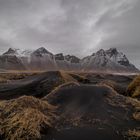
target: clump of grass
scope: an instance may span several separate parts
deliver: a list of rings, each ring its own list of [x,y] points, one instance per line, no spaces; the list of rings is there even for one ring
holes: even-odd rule
[[[132,130],[129,130],[128,132],[128,136],[132,138],[132,137],[136,139],[139,139],[140,137],[140,130],[134,130],[136,129]]]
[[[108,80],[106,80],[101,82],[100,81],[99,85],[105,85],[110,87],[114,89],[115,91],[116,89],[116,83],[114,81]]]
[[[65,82],[77,82],[77,80],[72,77],[69,73],[62,71],[60,71],[60,73]]]
[[[140,97],[140,75],[136,77],[129,85],[127,89],[127,94],[132,97]]]
[[[134,119],[137,121],[140,121],[140,101],[136,99],[129,97],[126,98],[126,103],[129,104],[131,104],[132,105],[134,109],[133,118]]]
[[[138,121],[140,121],[140,112],[137,112],[133,113],[133,118]]]
[[[46,101],[41,100],[36,98],[27,96],[24,96],[17,99],[12,100],[8,101],[1,101],[0,104],[0,133],[6,138],[4,139],[13,140],[20,140],[18,139],[25,140],[39,139],[41,138],[41,134],[44,130],[46,134],[48,130],[52,127],[51,124],[55,117],[54,113],[55,107],[51,105]]]
[[[7,139],[14,140],[22,139],[26,140],[31,139],[37,139],[41,138],[41,134],[40,133],[44,127],[45,130],[47,126],[48,130],[51,126],[51,124],[49,122],[49,117],[45,116],[43,113],[38,110],[30,108],[24,110],[23,111],[18,113],[14,115],[13,114],[9,116],[9,118],[5,120],[4,121],[2,124],[2,131],[4,131],[4,135]]]
[[[136,110],[140,110],[140,101],[137,99],[129,97],[126,98],[126,103],[128,103],[132,105]]]

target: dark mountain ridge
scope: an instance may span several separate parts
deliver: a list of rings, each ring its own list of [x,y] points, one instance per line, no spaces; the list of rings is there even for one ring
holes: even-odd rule
[[[120,52],[115,48],[111,48],[107,50],[100,49],[100,50],[93,54],[82,59],[79,58],[73,55],[63,55],[63,53],[55,54],[55,55],[47,50],[46,48],[42,47],[34,51],[28,51],[30,50],[23,51],[16,49],[9,48],[9,50],[0,56],[0,67],[1,69],[16,70],[43,70],[69,70],[88,71],[102,71],[109,72],[107,71],[114,72],[139,72],[139,71],[134,65],[130,63],[126,55],[121,52]],[[7,68],[6,64],[7,65],[9,66]],[[6,63],[10,61],[10,63]],[[10,60],[14,59],[13,60],[13,61]]]

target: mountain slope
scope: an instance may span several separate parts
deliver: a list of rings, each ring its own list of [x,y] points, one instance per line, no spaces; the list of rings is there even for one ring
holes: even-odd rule
[[[135,66],[131,64],[127,58],[122,52],[118,52],[116,48],[112,48],[108,50],[104,50],[102,49],[100,50],[95,53],[94,53],[90,56],[83,58],[81,62],[83,70],[100,71],[105,70],[103,71],[108,71],[123,72],[127,72],[125,71],[132,72],[137,72],[138,70]]]
[[[17,51],[10,48],[7,52],[0,56],[0,69],[13,70],[24,70],[25,68],[23,64],[21,59],[16,56],[17,55],[18,55]]]
[[[137,72],[139,71],[134,65],[130,63],[126,56],[126,55],[121,52],[120,52],[115,48],[111,48],[108,50],[104,50],[102,49],[93,54],[82,59],[79,59],[78,57],[71,55],[66,55],[66,56],[61,53],[55,55],[47,50],[46,48],[42,47],[34,51],[27,50],[23,51],[16,49],[9,48],[9,50],[2,55],[0,59],[1,63],[1,67],[0,68],[5,69],[13,69],[14,66],[16,70],[16,65],[14,64],[12,65],[13,62],[7,66],[6,66],[5,62],[3,62],[2,58],[7,56],[7,61],[9,62],[11,58],[17,62],[14,63],[20,63],[21,66],[20,69],[23,69],[23,67],[27,70],[69,70],[73,71],[74,70],[91,71],[95,71],[114,72]],[[19,69],[19,64],[17,64],[17,69]]]
[[[54,55],[47,50],[43,47],[42,47],[38,49],[33,52],[30,57],[30,65],[31,69],[40,70],[50,70],[55,68],[54,61]]]

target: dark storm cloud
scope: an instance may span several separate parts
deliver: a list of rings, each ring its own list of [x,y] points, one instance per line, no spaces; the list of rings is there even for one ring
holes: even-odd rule
[[[71,0],[0,0],[0,49],[3,51],[10,47],[30,49],[34,49],[39,47],[44,46],[49,50],[55,53],[61,52],[73,54],[77,55],[82,57],[90,54],[100,48],[104,48],[115,47],[120,50],[125,52],[132,62],[136,63],[139,68],[139,57],[138,53],[140,52],[140,26],[139,28],[140,18],[139,14],[140,12],[140,1],[136,0]]]

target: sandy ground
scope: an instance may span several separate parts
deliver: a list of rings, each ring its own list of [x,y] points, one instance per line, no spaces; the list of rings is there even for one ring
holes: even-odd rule
[[[11,99],[19,97],[24,95],[28,95],[38,97],[48,101],[51,104],[57,106],[56,114],[57,118],[54,122],[54,130],[49,135],[47,134],[42,136],[42,140],[124,140],[129,138],[125,138],[126,133],[130,130],[139,128],[140,124],[138,121],[134,120],[132,116],[135,111],[132,105],[127,103],[127,97],[123,96],[127,86],[134,79],[135,75],[105,74],[101,74],[83,73],[78,75],[83,76],[88,79],[88,83],[79,82],[79,85],[62,87],[59,88],[53,92],[52,91],[58,86],[64,83],[64,80],[60,72],[46,72],[44,73],[40,73],[36,75],[30,76],[24,79],[13,81],[6,83],[0,84],[0,100]],[[99,84],[109,80],[115,83],[116,91],[111,87]],[[77,77],[70,75],[77,80]]]

